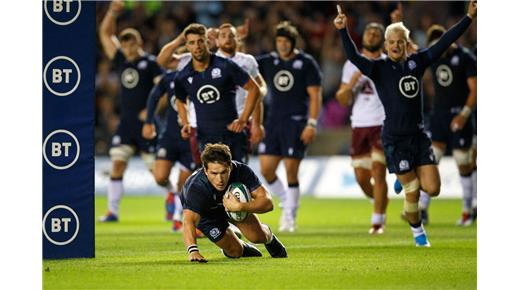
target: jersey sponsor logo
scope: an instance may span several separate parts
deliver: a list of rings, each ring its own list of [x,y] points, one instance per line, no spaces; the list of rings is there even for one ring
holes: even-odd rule
[[[60,96],[67,96],[73,93],[79,85],[81,78],[81,73],[79,67],[75,61],[69,57],[65,56],[57,56],[50,60],[46,65],[44,69],[43,76],[44,84],[49,91],[55,95]]]
[[[73,23],[77,19],[80,14],[81,10],[81,1],[79,0],[76,1],[72,0],[52,0],[54,1],[45,0],[44,7],[45,12],[48,18],[54,23],[58,25],[64,26]]]
[[[408,66],[410,70],[414,70],[417,66],[416,62],[412,60],[408,61]]]
[[[48,210],[44,216],[42,224],[43,232],[48,241],[59,246],[67,245],[75,239],[79,231],[80,223],[78,216],[74,210],[68,206],[64,205],[56,205]]]
[[[220,94],[218,90],[218,89],[211,85],[203,85],[197,92],[197,99],[198,99],[200,103],[207,104],[211,104],[217,102],[220,98]]]
[[[413,98],[418,95],[419,89],[419,84],[418,79],[411,75],[409,75],[401,78],[399,82],[399,89],[402,95],[403,95],[408,98]]]
[[[212,79],[220,78],[221,76],[221,72],[220,68],[216,68],[212,69],[211,73]]]
[[[124,87],[128,89],[131,89],[136,87],[139,81],[139,76],[138,71],[133,68],[126,68],[122,73],[121,77],[121,81]]]
[[[436,77],[439,84],[444,87],[448,87],[452,83],[453,79],[453,75],[452,71],[450,67],[444,64],[437,66],[436,73]]]
[[[45,139],[43,145],[43,157],[48,164],[55,169],[60,170],[64,170],[73,166],[79,158],[80,152],[80,143],[74,134],[67,130],[61,129],[51,132]]]
[[[275,74],[273,81],[275,86],[279,91],[285,92],[288,91],[293,87],[294,83],[294,78],[290,71],[286,70],[282,70]]]
[[[409,162],[408,160],[401,160],[399,163],[399,168],[401,171],[408,170],[410,169]]]
[[[217,238],[219,235],[220,234],[220,230],[217,228],[212,228],[209,233],[212,238]]]
[[[301,69],[303,66],[303,61],[301,60],[296,60],[295,62],[294,60],[292,67],[295,69]]]

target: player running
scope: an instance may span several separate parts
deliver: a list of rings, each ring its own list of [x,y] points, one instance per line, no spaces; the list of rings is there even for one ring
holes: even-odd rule
[[[265,77],[270,93],[270,105],[265,127],[266,133],[264,141],[260,143],[259,148],[261,171],[271,191],[279,195],[282,207],[282,213],[279,226],[280,231],[294,232],[296,228],[296,218],[299,205],[300,193],[298,174],[300,163],[304,157],[307,145],[313,141],[316,135],[316,128],[322,100],[321,87],[322,78],[319,66],[312,56],[304,53],[296,48],[296,42],[298,35],[297,28],[287,22],[283,22],[276,26],[276,36],[275,41],[276,51],[257,57],[261,74]],[[285,165],[288,189],[276,175],[276,170],[282,159]]]
[[[409,222],[417,246],[430,247],[429,242],[418,213],[419,188],[432,196],[437,196],[440,191],[440,178],[434,155],[431,148],[431,141],[425,133],[422,112],[423,103],[422,96],[422,77],[426,68],[439,59],[442,54],[465,32],[477,15],[476,1],[471,1],[468,7],[468,12],[466,16],[449,30],[431,47],[408,56],[407,51],[409,31],[401,22],[389,25],[385,32],[385,47],[388,53],[388,59],[370,60],[359,54],[347,31],[347,16],[338,8],[338,15],[334,21],[335,27],[339,30],[347,57],[356,65],[361,72],[372,80],[375,85],[385,110],[386,117],[383,128],[382,137],[385,155],[389,171],[396,174],[405,192],[404,210]]]
[[[188,96],[194,105],[197,123],[197,138],[200,148],[209,143],[224,143],[231,147],[233,160],[245,161],[247,157],[247,136],[244,129],[253,111],[259,100],[259,88],[255,81],[241,68],[235,63],[229,60],[210,53],[208,49],[206,37],[206,28],[200,24],[191,24],[183,31],[186,41],[186,45],[192,56],[192,61],[180,71],[175,79],[176,105],[183,125],[181,132],[183,138],[189,138],[191,128],[185,106]],[[238,85],[248,92],[243,113],[238,116],[235,104],[236,100],[235,92]]]
[[[458,224],[465,226],[471,225],[472,221],[473,201],[473,174],[475,169],[472,151],[472,144],[474,129],[470,118],[477,101],[477,65],[476,58],[469,50],[454,43],[446,51],[431,67],[435,92],[432,111],[430,118],[430,128],[434,155],[438,163],[449,145],[452,149],[453,155],[459,171],[463,194],[463,212]],[[441,25],[434,25],[427,31],[427,38],[429,46],[434,45],[446,31]],[[426,201],[422,209],[427,210],[428,203]]]
[[[352,145],[350,151],[356,179],[366,196],[374,200],[374,207],[371,219],[370,234],[383,234],[386,217],[386,210],[388,202],[386,176],[386,165],[381,138],[381,131],[385,115],[384,109],[378,96],[374,83],[360,72],[352,62],[347,61],[343,68],[342,82],[336,96],[340,104],[346,107],[353,102],[353,106],[351,118],[352,126]],[[384,40],[384,27],[378,23],[369,23],[364,29],[362,55],[370,59],[378,59],[387,57],[382,53]],[[373,177],[374,184],[370,183]]]
[[[263,255],[254,245],[242,242],[229,227],[230,222],[237,226],[245,237],[252,243],[263,243],[270,254],[274,258],[286,258],[287,254],[285,247],[277,238],[266,224],[262,224],[255,213],[266,213],[273,209],[271,197],[254,172],[246,165],[240,162],[232,161],[231,152],[228,146],[223,144],[207,144],[201,156],[203,164],[203,168],[197,170],[193,175],[189,177],[182,191],[182,200],[184,208],[184,242],[188,252],[190,261],[197,262],[208,262],[201,254],[196,243],[196,228],[200,229],[211,241],[221,248],[224,255],[230,258],[249,257],[257,257]],[[229,184],[236,182],[244,184],[251,194],[252,200],[246,203],[241,203],[234,195],[226,193]],[[228,218],[225,210],[233,212],[245,211],[250,213],[243,222],[237,222]]]
[[[128,161],[136,152],[140,152],[141,157],[149,169],[153,169],[155,141],[145,140],[141,135],[145,112],[147,97],[154,84],[159,81],[162,70],[157,64],[154,57],[144,52],[142,48],[142,39],[140,33],[132,28],[125,29],[116,37],[116,17],[123,9],[123,1],[113,1],[110,6],[100,26],[99,35],[104,52],[112,61],[120,76],[121,85],[120,90],[120,122],[116,132],[112,139],[111,146],[109,153],[112,163],[111,176],[108,191],[108,213],[99,220],[103,222],[111,222],[118,221],[120,200],[123,194],[123,175],[126,169]]]

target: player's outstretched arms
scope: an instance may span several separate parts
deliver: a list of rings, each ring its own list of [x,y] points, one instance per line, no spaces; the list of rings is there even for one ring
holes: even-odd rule
[[[430,55],[430,59],[432,63],[439,59],[439,58],[446,50],[453,43],[468,29],[472,22],[472,19],[476,18],[477,13],[476,6],[476,1],[472,0],[468,7],[468,11],[467,15],[463,18],[456,24],[451,27],[447,32],[443,34],[439,40],[428,50]]]
[[[99,35],[102,46],[105,53],[109,59],[113,59],[117,50],[120,46],[119,42],[116,36],[116,20],[119,13],[124,9],[124,3],[120,0],[118,0],[111,3],[107,12],[101,23],[99,31]]]
[[[198,247],[196,243],[196,225],[200,220],[200,215],[197,213],[186,208],[183,212],[184,217],[183,226],[183,231],[184,243],[188,252],[188,260],[192,262],[197,262],[206,263],[207,261],[200,253]]]
[[[350,36],[347,30],[347,17],[341,10],[340,6],[337,5],[338,10],[338,14],[334,20],[334,25],[339,31],[341,40],[346,54],[349,60],[366,76],[370,76],[372,71],[373,62],[360,54],[357,49]]]

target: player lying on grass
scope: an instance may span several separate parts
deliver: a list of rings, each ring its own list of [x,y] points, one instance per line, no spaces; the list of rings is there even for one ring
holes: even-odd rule
[[[242,242],[229,227],[229,221],[237,226],[245,237],[252,243],[263,243],[270,254],[274,258],[288,257],[284,246],[276,237],[267,225],[262,224],[255,213],[265,213],[272,210],[273,206],[270,194],[260,182],[254,172],[246,165],[240,162],[232,161],[229,146],[222,144],[206,144],[201,156],[203,167],[190,176],[183,187],[181,198],[184,209],[184,242],[189,254],[189,260],[195,262],[208,262],[200,253],[196,243],[196,227],[200,230],[214,243],[221,248],[224,255],[230,258],[249,257],[257,257],[263,255],[254,245]],[[246,203],[241,203],[233,194],[226,194],[227,185],[237,182],[244,184],[251,193],[252,199]],[[242,222],[237,222],[228,218],[226,211],[233,212],[251,212]]]
[[[386,114],[382,134],[382,139],[386,161],[390,173],[395,173],[403,187],[405,194],[404,209],[415,240],[416,246],[430,246],[419,215],[418,208],[419,192],[420,188],[431,196],[437,196],[440,191],[440,179],[438,170],[431,147],[431,141],[424,131],[422,89],[422,78],[425,70],[441,56],[451,44],[461,36],[471,24],[473,19],[477,16],[476,1],[469,3],[467,15],[442,36],[434,45],[417,53],[409,55],[407,49],[409,45],[409,30],[400,22],[389,25],[385,32],[385,47],[388,53],[388,59],[371,60],[361,55],[357,50],[347,31],[347,17],[339,8],[334,23],[340,34],[348,58],[360,71],[374,82]]]

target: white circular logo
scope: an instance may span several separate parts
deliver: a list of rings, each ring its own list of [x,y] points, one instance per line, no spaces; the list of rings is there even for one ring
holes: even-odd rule
[[[197,92],[197,99],[198,99],[200,103],[211,104],[217,102],[220,98],[220,94],[218,90],[214,86],[210,85],[203,85]]]
[[[279,91],[285,92],[291,89],[294,83],[294,78],[290,71],[286,70],[282,70],[275,74],[273,81],[275,86]]]
[[[69,57],[65,56],[57,56],[50,60],[46,65],[44,69],[43,75],[44,83],[47,89],[54,94],[58,96],[65,96],[69,95],[74,92],[77,88],[80,82],[81,77],[81,73],[79,67],[76,62]],[[57,61],[65,61],[71,63],[73,68],[75,68],[77,77],[74,85],[71,89],[71,80],[74,76],[73,72],[71,68],[52,68],[50,78],[51,76],[51,83],[55,86],[60,86],[54,89],[51,88],[47,79],[47,74],[48,70],[52,63]],[[66,64],[66,66],[70,66],[70,64]]]
[[[450,67],[444,64],[441,65],[440,64],[436,70],[436,74],[437,80],[440,85],[444,87],[447,87],[452,83],[453,79],[453,75],[452,71]]]
[[[44,141],[43,146],[43,154],[44,158],[49,165],[54,168],[58,170],[64,170],[69,168],[75,164],[79,157],[80,153],[80,145],[78,140],[75,135],[68,131],[63,129],[59,129],[52,132],[48,135]],[[72,161],[68,161],[72,158],[70,156],[69,151],[73,151],[74,147],[72,147],[72,142],[51,142],[51,147],[50,149],[51,153],[51,157],[56,158],[60,158],[65,159],[64,164],[56,164],[50,161],[47,155],[47,145],[50,138],[57,134],[63,134],[70,139],[71,137],[75,144],[76,152],[74,156]],[[61,138],[63,140],[56,140],[59,141],[66,141]]]
[[[399,89],[402,94],[403,95],[408,98],[413,98],[418,95],[419,89],[419,84],[418,79],[411,75],[409,75],[401,78],[399,82]]]
[[[44,9],[47,16],[52,22],[58,25],[63,25],[61,26],[67,25],[73,22],[77,19],[80,14],[81,8],[81,0],[73,1],[51,1],[45,0],[44,5]],[[52,14],[56,15],[54,17],[50,15],[48,5],[51,2],[52,10]],[[75,15],[72,11],[76,10]]]
[[[136,87],[139,81],[139,75],[138,71],[133,68],[126,68],[122,73],[121,77],[121,81],[124,87],[128,89],[132,89],[132,88]]]
[[[48,210],[44,216],[42,224],[44,236],[52,243],[56,245],[61,246],[66,245],[72,242],[76,237],[79,231],[80,226],[80,222],[78,216],[75,211],[71,208],[65,205],[56,205]],[[76,228],[72,236],[68,239],[64,241],[57,241],[51,238],[47,232],[46,225],[46,221],[49,215],[54,211],[59,209],[63,209],[69,211],[73,216],[75,218]],[[60,222],[59,227],[60,232],[62,227],[61,221],[65,220],[65,224],[63,226],[64,230],[68,232],[68,227],[70,220],[60,219],[52,219]],[[52,228],[50,232],[53,232]]]

